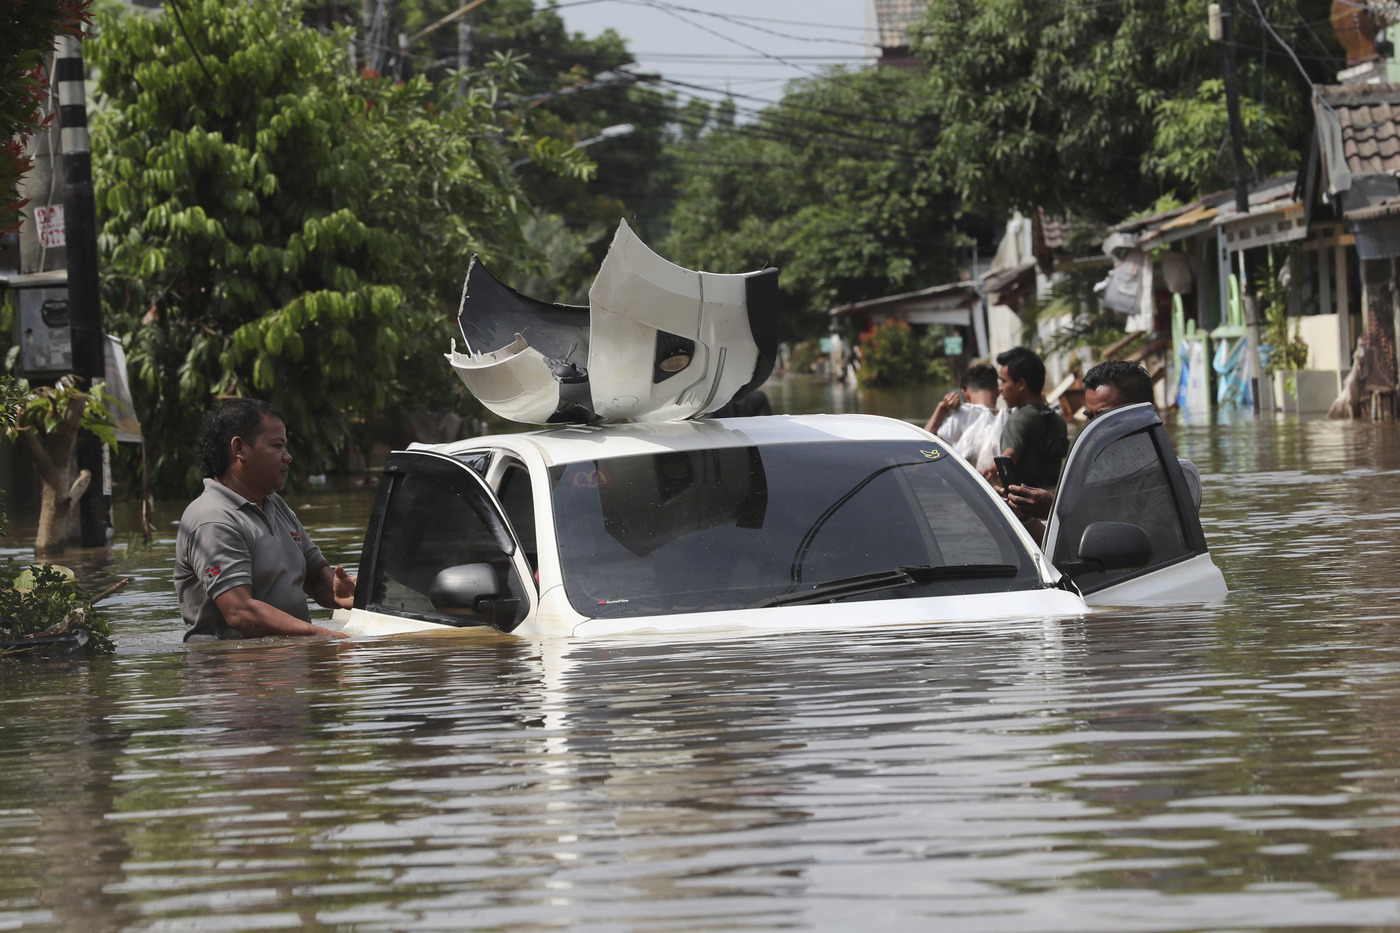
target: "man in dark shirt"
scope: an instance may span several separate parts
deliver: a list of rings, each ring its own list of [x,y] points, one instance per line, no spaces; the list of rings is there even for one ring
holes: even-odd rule
[[[1124,406],[1154,401],[1152,379],[1141,364],[1120,360],[1109,360],[1097,364],[1084,374],[1082,381],[1085,391],[1084,413],[1090,421],[1107,411]],[[1004,491],[1005,500],[1038,542],[1044,533],[1043,520],[1048,519],[1054,498],[1053,491],[1028,483],[1014,484]],[[1191,494],[1193,506],[1198,512],[1201,498],[1199,471],[1189,460],[1178,458]]]
[[[1046,403],[1043,392],[1046,373],[1042,359],[1028,348],[1017,347],[997,355],[1000,392],[1009,410],[1001,439],[1002,455],[1015,461],[1017,474],[1024,484],[1051,489],[1057,484],[1061,464],[1068,447],[1067,427],[1063,418]],[[995,481],[995,469],[987,473],[989,479]]]

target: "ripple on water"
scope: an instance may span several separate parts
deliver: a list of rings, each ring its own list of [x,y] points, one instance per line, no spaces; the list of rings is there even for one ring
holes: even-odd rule
[[[595,644],[531,643],[494,635],[331,644],[183,645],[168,576],[172,538],[77,561],[94,577],[137,580],[110,604],[123,652],[111,662],[1,672],[0,928],[35,930],[639,930],[931,928],[972,931],[1144,931],[1218,929],[1379,929],[1400,926],[1400,538],[1400,450],[1394,427],[1297,421],[1174,426],[1178,446],[1206,476],[1202,523],[1233,593],[1218,607],[1099,611],[1083,619],[730,639],[623,639]],[[332,561],[354,567],[371,492],[306,491],[311,530]]]

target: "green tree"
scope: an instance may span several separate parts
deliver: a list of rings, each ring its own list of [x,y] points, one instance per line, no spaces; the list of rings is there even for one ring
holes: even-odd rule
[[[669,258],[691,267],[734,272],[770,265],[781,267],[785,332],[793,337],[826,330],[826,310],[838,303],[941,283],[957,276],[957,249],[968,241],[957,229],[960,209],[928,166],[928,152],[938,140],[931,105],[918,74],[894,69],[835,73],[793,84],[779,105],[765,110],[754,122],[710,132],[684,157],[685,172],[665,251]]]
[[[1208,40],[1206,6],[1196,0],[1118,0],[1112,3],[1044,3],[1039,0],[932,0],[916,34],[915,49],[928,65],[928,90],[943,128],[935,151],[938,167],[963,198],[1023,211],[1039,206],[1112,223],[1169,192],[1189,201],[1202,192],[1231,187],[1233,174],[1226,137],[1219,44]],[[1311,84],[1331,81],[1343,58],[1327,24],[1330,5],[1326,0],[1261,0],[1259,7],[1285,40],[1299,47],[1306,76],[1265,32],[1253,3],[1237,4],[1236,27],[1238,71],[1248,158],[1255,179],[1297,168],[1309,128]]]
[[[406,400],[420,406],[466,404],[448,369],[439,362],[453,332],[460,282],[473,251],[507,273],[539,261],[520,233],[527,210],[507,165],[509,149],[535,144],[544,168],[583,177],[592,167],[566,140],[537,141],[526,118],[495,105],[512,82],[515,63],[503,57],[462,96],[417,77],[401,84],[348,69],[344,35],[325,36],[299,23],[294,5],[182,0],[160,16],[106,14],[88,56],[100,71],[101,111],[93,123],[106,319],[127,348],[134,398],[152,454],[148,462],[153,486],[196,485],[191,447],[202,413],[221,395],[258,395],[282,407],[302,467],[322,471],[351,443],[367,444]]]
[[[588,245],[592,268],[582,278],[577,268],[548,270],[558,280],[556,290],[571,293],[588,287],[609,239],[592,235],[595,224],[611,231],[620,217],[627,217],[644,240],[661,242],[674,188],[666,184],[670,163],[663,157],[669,126],[677,120],[676,96],[628,81],[622,70],[636,62],[622,38],[612,29],[593,37],[569,32],[559,12],[530,0],[491,0],[468,13],[471,26],[468,76],[476,73],[494,55],[509,55],[518,60],[519,94],[500,101],[531,113],[539,133],[572,143],[597,136],[602,128],[625,123],[636,128],[632,134],[591,147],[587,153],[599,169],[589,180],[542,170],[532,161],[518,168],[522,190],[540,214],[551,214]],[[457,22],[431,31],[411,46],[404,64],[409,73],[422,73],[436,84],[455,87],[460,79]],[[392,22],[388,33],[415,36],[460,7],[460,0],[401,0],[385,5]],[[357,44],[362,48],[368,34],[359,5],[344,7],[357,24]],[[513,150],[516,159],[532,157],[528,149]]]
[[[0,659],[53,653],[66,654],[79,648],[87,655],[112,653],[111,628],[94,604],[125,584],[119,585],[87,601],[78,594],[75,576],[70,569],[47,563],[34,564],[23,568],[10,556],[0,568]],[[83,395],[70,385],[31,393],[27,385],[8,376],[0,376],[0,426],[14,437],[67,430],[60,422],[72,398]],[[106,421],[106,410],[83,412],[84,402],[79,402],[75,420],[85,420],[88,426],[100,428]],[[3,493],[0,489],[0,534],[8,530],[8,514]],[[36,542],[36,550],[43,554],[42,542]]]
[[[88,470],[77,471],[73,456],[79,430],[85,428],[111,447],[116,445],[112,418],[107,407],[110,398],[101,382],[84,392],[74,377],[65,375],[55,386],[41,386],[31,390],[23,381],[18,385],[28,394],[11,410],[6,432],[10,439],[18,442],[30,456],[42,480],[41,503],[35,549],[39,558],[64,554],[68,543],[69,519],[73,509],[89,487],[92,477]]]

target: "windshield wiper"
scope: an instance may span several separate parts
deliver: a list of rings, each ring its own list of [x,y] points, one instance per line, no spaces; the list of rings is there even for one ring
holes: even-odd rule
[[[946,579],[966,579],[1015,576],[1018,571],[1017,565],[1001,564],[970,565],[916,566],[897,567],[890,570],[856,575],[814,585],[809,589],[786,593],[767,598],[746,608],[759,608],[825,602],[892,589],[908,587]]]

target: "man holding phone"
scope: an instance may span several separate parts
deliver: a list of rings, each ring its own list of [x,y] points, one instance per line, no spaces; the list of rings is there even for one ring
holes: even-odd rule
[[[1119,407],[1146,402],[1155,404],[1151,377],[1141,364],[1120,360],[1108,360],[1093,367],[1083,376],[1082,383],[1085,389],[1084,413],[1089,421],[1108,411]],[[1038,542],[1042,540],[1044,530],[1043,521],[1049,518],[1054,496],[1050,489],[1013,481],[1003,484],[1003,495],[1009,506]],[[1191,493],[1194,507],[1199,512],[1201,495],[1199,471],[1191,461],[1178,458]]]

